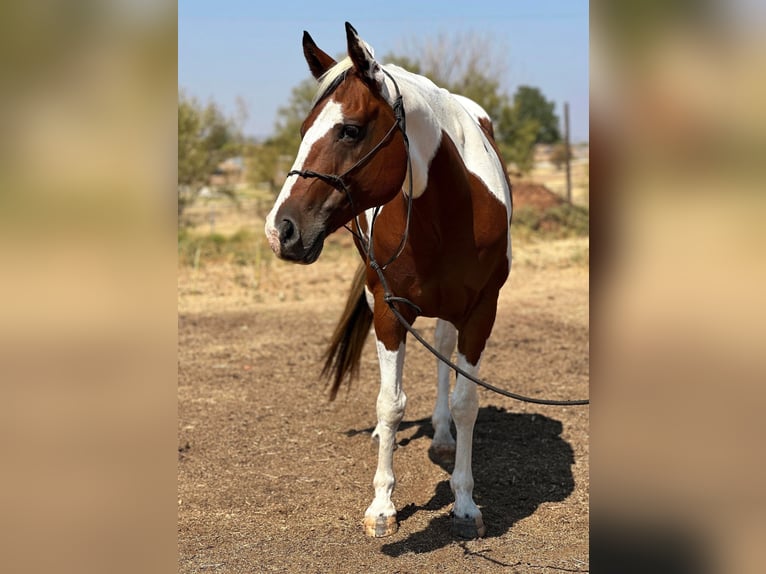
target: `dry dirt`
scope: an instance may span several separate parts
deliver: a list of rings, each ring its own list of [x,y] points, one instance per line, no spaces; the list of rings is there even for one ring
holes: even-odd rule
[[[272,261],[255,268],[221,264],[179,269],[179,389],[178,535],[180,572],[420,573],[443,572],[588,572],[589,408],[526,405],[480,390],[480,410],[474,436],[475,498],[489,530],[485,539],[465,542],[451,539],[449,513],[452,502],[447,471],[429,460],[427,453],[432,430],[429,419],[435,396],[435,360],[411,338],[408,345],[404,384],[409,400],[394,459],[398,483],[393,499],[399,511],[400,531],[389,538],[367,539],[360,523],[370,499],[377,452],[372,444],[378,371],[373,336],[367,341],[360,380],[329,403],[318,375],[321,355],[342,308],[357,259],[341,238],[314,265],[306,267]],[[587,397],[589,372],[587,239],[518,245],[511,278],[502,293],[496,326],[484,357],[481,374],[491,382],[523,394],[560,399]],[[415,325],[432,339],[434,320],[420,319]]]
[[[540,212],[562,204],[565,200],[542,185],[538,183],[523,180],[513,182],[513,199],[514,209],[524,207],[532,208]]]

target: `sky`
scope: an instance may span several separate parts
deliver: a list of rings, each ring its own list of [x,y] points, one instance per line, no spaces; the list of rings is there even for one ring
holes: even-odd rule
[[[188,94],[204,102],[212,99],[229,114],[234,113],[238,96],[246,103],[249,115],[244,128],[247,135],[263,137],[272,133],[278,108],[286,104],[293,87],[309,76],[301,45],[302,32],[307,30],[321,49],[333,56],[344,51],[346,44],[344,22],[349,21],[373,48],[378,59],[389,53],[402,54],[405,46],[414,40],[446,35],[470,33],[488,37],[505,56],[507,67],[501,79],[501,87],[512,95],[520,84],[539,87],[547,99],[556,102],[556,114],[563,118],[563,102],[569,102],[572,142],[588,141],[589,89],[589,9],[587,0],[480,0],[453,2],[446,0],[398,0],[345,2],[325,0],[306,1],[292,0],[257,2],[250,0],[181,0],[178,4],[178,85]]]

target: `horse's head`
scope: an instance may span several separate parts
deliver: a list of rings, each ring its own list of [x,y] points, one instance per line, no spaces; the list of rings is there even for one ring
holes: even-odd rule
[[[266,221],[265,232],[273,252],[281,258],[307,264],[313,263],[319,256],[326,236],[350,221],[355,215],[366,209],[388,203],[401,189],[405,176],[407,161],[403,135],[396,127],[396,120],[382,70],[374,58],[371,48],[362,41],[352,26],[346,22],[348,56],[339,63],[318,48],[308,33],[304,32],[303,51],[311,72],[320,84],[312,110],[301,126],[302,141],[292,168]]]

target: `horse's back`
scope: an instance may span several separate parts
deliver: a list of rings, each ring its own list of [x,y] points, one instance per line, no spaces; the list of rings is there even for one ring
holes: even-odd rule
[[[458,94],[451,94],[458,102],[465,109],[484,132],[486,136],[494,141],[494,128],[490,116],[482,106],[469,98]]]
[[[510,220],[511,209],[510,185],[505,167],[494,137],[494,131],[491,119],[484,108],[469,98],[456,94],[452,94],[453,98],[466,113],[466,117],[462,118],[463,130],[463,142],[461,153],[467,169],[480,178],[494,197],[505,206]]]

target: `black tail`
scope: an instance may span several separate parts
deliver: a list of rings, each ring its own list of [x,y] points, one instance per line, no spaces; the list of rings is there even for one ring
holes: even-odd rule
[[[362,264],[357,270],[351,286],[346,306],[332,337],[331,342],[324,356],[325,362],[321,375],[331,377],[330,400],[335,400],[339,388],[344,378],[349,374],[349,382],[358,375],[360,360],[363,348],[373,320],[373,315],[367,303],[364,291],[366,269],[366,265]]]

